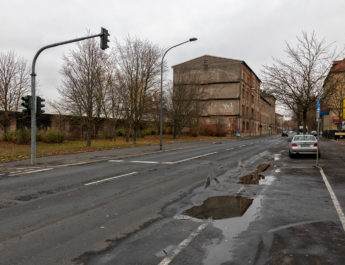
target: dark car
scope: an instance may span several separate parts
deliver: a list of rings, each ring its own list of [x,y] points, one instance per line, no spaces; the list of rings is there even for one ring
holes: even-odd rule
[[[287,137],[288,136],[288,132],[287,131],[283,131],[281,136],[286,136]]]

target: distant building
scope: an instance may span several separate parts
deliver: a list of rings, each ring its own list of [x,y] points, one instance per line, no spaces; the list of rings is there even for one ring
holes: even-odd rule
[[[243,135],[254,135],[276,133],[275,98],[262,92],[260,88],[261,81],[248,65],[244,61],[205,55],[186,62],[173,66],[174,84],[180,80],[179,76],[185,76],[184,80],[188,79],[188,76],[199,76],[190,82],[198,82],[203,91],[202,99],[205,103],[204,111],[201,115],[201,119],[203,123],[216,125],[215,124],[219,123],[225,124],[228,134],[235,135],[238,131]],[[184,81],[188,89],[188,82]]]
[[[345,106],[344,102],[345,98],[345,59],[338,61],[334,61],[332,66],[324,82],[323,87],[326,93],[331,89],[332,93],[325,101],[321,103],[321,109],[320,113],[322,117],[322,131],[326,131],[340,129],[343,127],[343,123],[345,120]]]

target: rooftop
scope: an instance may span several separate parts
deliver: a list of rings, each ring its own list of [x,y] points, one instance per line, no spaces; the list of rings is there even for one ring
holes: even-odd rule
[[[330,70],[330,72],[341,72],[345,71],[345,57],[343,60],[335,61],[334,61],[332,66]]]

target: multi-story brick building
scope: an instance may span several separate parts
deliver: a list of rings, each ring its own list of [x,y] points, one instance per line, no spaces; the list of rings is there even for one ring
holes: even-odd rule
[[[226,125],[228,133],[234,135],[239,131],[243,135],[249,135],[268,134],[276,131],[275,126],[275,98],[261,92],[260,87],[261,81],[253,71],[244,61],[204,55],[186,62],[173,66],[174,84],[180,80],[184,80],[187,90],[188,86],[187,79],[191,76],[198,77],[192,79],[197,81],[203,91],[201,100],[205,102],[204,112],[201,115],[202,122],[210,124],[215,124],[220,122]],[[187,78],[179,78],[184,75]]]
[[[323,87],[325,91],[325,93],[330,92],[330,94],[326,100],[322,102],[321,110],[322,122],[322,131],[327,131],[341,129],[345,126],[343,126],[345,119],[345,103],[344,105],[345,97],[345,59],[338,61],[334,61],[326,79],[325,79]]]

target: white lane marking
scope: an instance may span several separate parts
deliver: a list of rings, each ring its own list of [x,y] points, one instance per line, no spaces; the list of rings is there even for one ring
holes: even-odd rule
[[[227,151],[236,149],[234,148],[225,149],[227,150]]]
[[[0,175],[4,175],[4,173],[0,173]]]
[[[331,186],[328,181],[326,176],[322,168],[320,166],[320,172],[330,195],[332,199],[334,206],[335,207],[344,230],[345,232],[345,217],[339,202]]]
[[[202,224],[194,231],[184,240],[165,258],[157,265],[166,265],[170,264],[177,255],[191,243],[193,239],[201,233],[207,226],[207,224],[206,223]]]
[[[154,161],[130,161],[129,162],[133,163],[137,163],[152,164],[157,164],[160,162]]]
[[[124,160],[110,160],[107,162],[120,162],[118,163],[123,162],[124,162]]]
[[[248,145],[242,145],[238,147],[244,147]]]
[[[208,153],[206,154],[193,157],[184,159],[182,160],[171,162],[166,162],[164,163],[168,163],[172,165],[175,164],[181,163],[187,161],[188,161],[199,158],[215,154],[219,153],[217,152],[211,152],[213,153]]]
[[[54,166],[54,168],[65,167],[79,165],[87,164],[87,162],[77,162],[79,163],[66,164]]]
[[[108,178],[97,181],[92,182],[84,184],[86,186],[92,185],[108,181],[116,179],[127,176],[135,174],[137,174],[137,172],[132,172],[130,173],[129,173],[121,175]]]
[[[46,168],[44,169],[36,170],[32,171],[28,171],[16,173],[14,173],[8,176],[12,176],[21,175],[34,173],[41,172],[51,170],[54,168]]]

